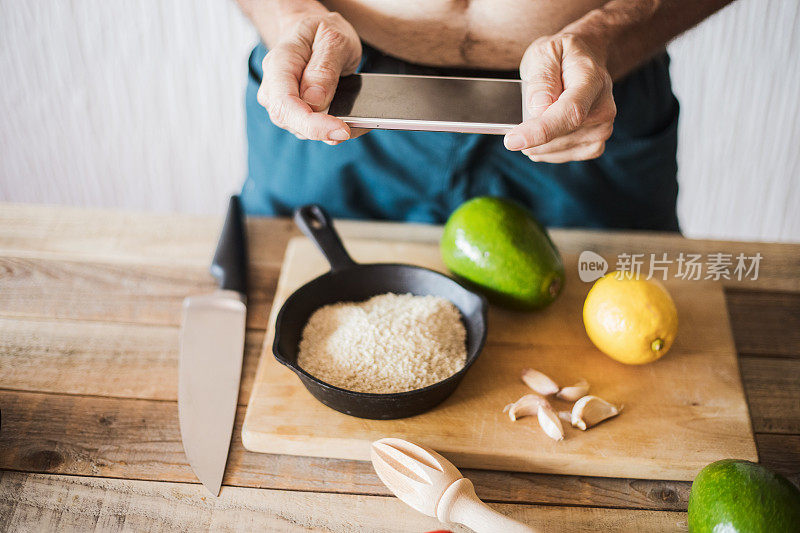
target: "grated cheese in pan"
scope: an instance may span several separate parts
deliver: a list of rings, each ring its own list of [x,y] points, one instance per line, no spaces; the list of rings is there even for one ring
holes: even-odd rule
[[[342,302],[322,307],[313,313],[303,331],[299,348],[298,365],[320,380],[347,390],[376,393],[387,393],[413,390],[433,384],[449,377],[464,367],[466,359],[466,332],[458,310],[450,301],[441,297],[386,293],[362,302]]]

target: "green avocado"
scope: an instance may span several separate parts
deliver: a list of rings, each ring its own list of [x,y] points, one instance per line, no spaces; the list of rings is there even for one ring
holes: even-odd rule
[[[756,463],[742,460],[727,459],[708,464],[697,476],[692,484],[688,507],[688,523],[690,532],[695,533],[713,532],[717,533],[756,532],[781,533],[786,532],[800,533],[800,490],[785,478]]]
[[[464,203],[453,212],[446,223],[440,245],[440,250],[444,262],[451,271],[485,293],[495,302],[519,309],[535,309],[544,307],[554,301],[560,293],[564,283],[564,268],[561,256],[544,228],[525,208],[514,202],[497,197],[477,197]]]

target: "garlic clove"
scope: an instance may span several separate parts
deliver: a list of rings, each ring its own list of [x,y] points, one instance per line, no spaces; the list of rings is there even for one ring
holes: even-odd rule
[[[538,408],[542,405],[550,406],[545,398],[536,394],[527,394],[519,399],[515,402],[506,406],[503,410],[504,413],[508,413],[509,418],[514,421],[519,418],[537,414]]]
[[[537,413],[537,416],[539,424],[546,434],[551,438],[558,441],[564,439],[564,430],[561,421],[555,411],[547,403],[539,406]]]
[[[582,397],[587,395],[589,390],[589,383],[584,379],[583,379],[574,385],[562,388],[557,394],[557,398],[567,401],[576,401]]]
[[[571,424],[571,412],[569,411],[558,411],[557,414],[559,419],[563,421],[564,422]]]
[[[577,400],[573,407],[571,414],[571,424],[581,430],[585,430],[607,419],[619,415],[620,409],[612,404],[596,396],[588,395]]]
[[[557,393],[559,390],[559,386],[548,376],[534,369],[524,369],[521,377],[524,383],[533,390],[542,396],[546,396]]]

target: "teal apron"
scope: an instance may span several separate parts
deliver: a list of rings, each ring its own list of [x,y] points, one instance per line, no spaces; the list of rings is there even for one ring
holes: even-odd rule
[[[303,141],[273,125],[255,97],[262,78],[261,64],[267,50],[261,44],[251,52],[246,100],[248,148],[248,174],[240,197],[249,215],[289,215],[299,205],[318,202],[335,217],[441,223],[463,202],[475,196],[490,195],[511,198],[527,206],[544,225],[560,227],[622,228],[678,231],[676,163],[678,104],[671,90],[668,55],[661,54],[613,86],[618,111],[612,137],[607,141],[605,153],[595,160],[562,164],[534,163],[521,153],[505,150],[502,136],[452,133],[375,130],[359,138],[333,147],[317,141]],[[370,72],[515,78],[519,72],[482,71],[425,67],[407,63],[364,45],[360,71]]]

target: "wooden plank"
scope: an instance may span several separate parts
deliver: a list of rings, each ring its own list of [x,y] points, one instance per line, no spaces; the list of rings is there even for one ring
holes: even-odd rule
[[[149,214],[110,210],[11,204],[0,204],[0,255],[90,260],[127,264],[208,265],[222,217]],[[553,229],[550,233],[563,253],[579,253],[584,250],[592,250],[605,257],[614,266],[617,254],[624,251],[632,253],[667,253],[669,258],[675,260],[679,253],[761,253],[763,257],[758,280],[726,281],[726,285],[754,289],[800,291],[800,246],[791,244],[690,240],[671,233]],[[248,221],[251,262],[261,265],[279,265],[288,239],[298,233],[289,219],[252,219]],[[437,242],[441,233],[441,227],[416,224],[353,221],[337,221],[337,226],[345,237],[426,242]]]
[[[68,260],[80,260],[128,265],[161,265],[207,267],[211,260],[223,217],[127,212],[129,211],[0,203],[0,255]],[[250,262],[254,265],[278,267],[281,263],[288,238],[301,234],[289,218],[248,218],[247,223]],[[437,227],[415,224],[370,223],[359,221],[343,221],[336,224],[342,234],[357,237],[380,235],[388,239],[395,238],[431,240],[437,238],[441,230]]]
[[[0,319],[0,387],[8,389],[45,391],[59,393],[104,395],[174,400],[177,394],[177,364],[178,330],[172,327],[148,326],[86,322]],[[169,380],[161,379],[165,375],[174,378]]]
[[[248,489],[239,487],[223,487],[219,498],[210,497],[199,485],[159,483],[139,481],[25,474],[5,472],[0,475],[0,529],[6,531],[29,530],[91,530],[112,531],[123,530],[164,531],[185,530],[190,523],[192,529],[231,531],[311,531],[348,532],[355,531],[388,532],[427,531],[442,528],[438,520],[415,511],[394,497]],[[679,512],[499,504],[492,504],[498,511],[530,525],[540,531],[685,531],[686,515]],[[449,526],[455,532],[466,532],[466,528]]]
[[[771,433],[800,434],[800,359],[778,359],[761,357],[740,357],[740,368],[755,432]]]
[[[800,293],[748,291],[728,289],[726,295],[731,323],[738,353],[751,355],[761,355],[800,358]]]
[[[3,416],[3,437],[0,441],[0,468],[36,472],[182,482],[197,482],[182,451],[175,403],[0,391],[0,406]],[[689,484],[684,482],[578,477],[463,469],[464,474],[474,481],[478,494],[484,499],[492,501],[676,510],[686,510]],[[239,409],[224,483],[228,485],[277,489],[389,495],[368,462],[252,453],[244,450],[239,438],[244,409]]]
[[[0,388],[17,390],[173,401],[177,401],[179,328],[175,327],[153,326],[60,320],[0,319]],[[249,396],[264,335],[263,330],[247,330],[239,403],[245,404]],[[97,376],[93,380],[86,376]]]
[[[191,295],[212,292],[216,286],[206,267],[165,265],[119,264],[97,262],[5,256],[0,258],[0,317],[62,318],[67,319],[179,326],[183,299]],[[255,265],[249,271],[248,327],[264,329],[278,276],[277,267]]]
[[[800,435],[762,434],[756,434],[756,441],[759,452],[760,463],[786,476],[796,485],[800,488]]]
[[[0,208],[0,253],[11,256],[17,251],[26,256],[38,256],[62,259],[79,258],[93,258],[119,264],[139,263],[189,265],[209,264],[213,252],[215,237],[223,219],[205,216],[144,214],[110,210],[32,205],[4,204]]]

